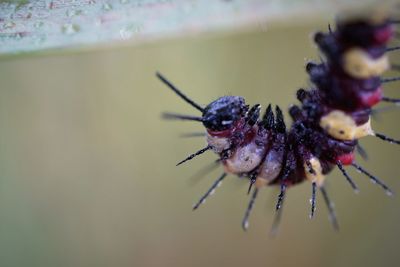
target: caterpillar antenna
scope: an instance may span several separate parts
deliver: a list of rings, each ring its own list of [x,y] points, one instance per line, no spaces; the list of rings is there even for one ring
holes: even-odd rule
[[[202,122],[203,121],[202,117],[188,115],[184,115],[172,113],[170,113],[164,112],[166,113],[162,113],[162,118],[168,120],[185,120],[194,121],[198,121]]]
[[[204,111],[204,108],[199,105],[185,95],[176,87],[160,73],[158,72],[156,72],[156,76],[166,85],[180,97],[186,102],[193,106],[195,108],[202,112]]]

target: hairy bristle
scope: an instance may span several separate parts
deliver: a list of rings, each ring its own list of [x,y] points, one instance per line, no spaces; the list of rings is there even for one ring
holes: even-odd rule
[[[381,100],[385,102],[394,103],[400,103],[400,99],[390,98],[386,97],[382,97],[382,98]]]
[[[395,46],[397,47],[392,47],[386,48],[386,52],[391,52],[392,51],[399,50],[400,48],[400,46]]]
[[[357,186],[351,177],[350,177],[340,161],[337,161],[336,164],[341,172],[353,189],[356,194],[357,192],[358,194],[359,190]]]
[[[310,201],[311,203],[311,207],[310,218],[313,218],[315,213],[316,205],[316,190],[317,186],[316,182],[313,182],[312,185],[312,190],[311,201]]]
[[[273,221],[269,234],[271,237],[275,237],[277,235],[280,223],[281,223],[282,215],[283,212],[284,198],[281,203],[281,205],[280,209],[275,212],[274,220]]]
[[[199,155],[200,155],[209,150],[213,147],[210,146],[208,146],[190,155],[186,158],[178,163],[177,164],[176,166],[178,166],[184,163],[185,162],[190,160]]]
[[[183,138],[201,137],[205,137],[207,135],[203,132],[191,132],[189,133],[184,133],[180,134],[180,137]]]
[[[249,125],[252,126],[256,124],[258,120],[260,114],[260,110],[261,106],[260,104],[256,104],[248,111],[246,120]]]
[[[338,223],[336,214],[334,209],[334,205],[331,201],[326,190],[324,186],[321,186],[320,189],[321,192],[324,200],[328,209],[329,215],[329,219],[334,229],[337,231],[339,230],[339,225]]]
[[[268,130],[269,130],[273,129],[275,122],[274,114],[272,110],[271,104],[269,104],[262,119],[261,123],[264,128]]]
[[[176,87],[161,74],[162,73],[156,72],[156,76],[173,91],[179,96],[186,102],[193,106],[195,108],[202,112],[204,111],[204,108],[203,108],[185,95]]]
[[[275,126],[278,132],[284,133],[286,130],[286,126],[284,121],[284,117],[282,111],[279,106],[276,106],[276,117]]]
[[[200,205],[204,203],[209,196],[213,194],[214,190],[220,185],[222,181],[227,175],[227,173],[223,173],[212,185],[209,189],[200,199],[193,207],[193,210],[196,210]]]
[[[363,146],[359,143],[357,143],[356,148],[357,152],[364,160],[368,160],[369,158],[367,151],[365,150]]]
[[[280,186],[280,192],[278,196],[278,199],[276,205],[276,210],[279,210],[281,207],[284,200],[287,186],[283,183]]]
[[[386,83],[398,81],[400,80],[400,77],[394,77],[390,78],[383,78],[381,79],[381,83]]]
[[[250,214],[255,202],[255,200],[257,196],[258,192],[258,188],[255,188],[248,204],[244,217],[242,221],[242,227],[245,232],[247,230],[249,225],[248,221]]]
[[[393,144],[400,144],[400,140],[397,140],[389,137],[383,134],[379,133],[376,133],[375,131],[374,136],[375,136],[384,141],[386,141]]]
[[[256,180],[256,178],[251,177],[250,180],[248,189],[247,194],[250,194],[252,188]]]
[[[358,170],[358,171],[362,173],[368,177],[369,177],[372,182],[377,184],[383,188],[388,196],[394,195],[391,189],[383,182],[378,178],[371,174],[359,165],[355,163],[350,164]]]

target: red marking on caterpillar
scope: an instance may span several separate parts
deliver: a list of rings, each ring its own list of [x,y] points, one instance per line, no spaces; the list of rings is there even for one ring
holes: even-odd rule
[[[352,153],[344,154],[341,155],[336,158],[336,162],[340,162],[344,165],[350,165],[354,162],[355,158],[355,156],[353,152]]]
[[[375,91],[369,92],[368,92],[361,94],[361,104],[367,107],[372,107],[377,104],[381,101],[383,96],[383,92],[382,87],[378,87]]]
[[[243,127],[245,123],[244,119],[238,121],[232,126],[234,127],[225,130],[219,131],[208,129],[206,129],[208,134],[215,137],[228,137],[232,136],[232,134]]]
[[[297,95],[300,105],[293,105],[288,111],[293,120],[292,125],[287,129],[281,109],[277,105],[274,112],[270,104],[260,119],[260,105],[247,106],[244,98],[237,96],[222,96],[203,108],[185,95],[162,75],[157,73],[158,78],[186,102],[202,113],[201,117],[173,114],[166,114],[165,118],[197,121],[202,122],[205,127],[208,146],[192,154],[178,165],[212,149],[219,157],[218,162],[224,166],[224,172],[194,206],[196,210],[216,188],[229,173],[249,179],[249,194],[254,187],[242,224],[244,230],[248,229],[248,220],[260,187],[279,185],[280,189],[276,205],[277,213],[272,232],[275,232],[281,216],[281,211],[287,191],[291,187],[307,180],[312,186],[310,218],[314,216],[316,203],[316,190],[319,189],[328,208],[331,221],[335,229],[339,229],[335,212],[324,185],[325,177],[334,167],[338,167],[356,193],[358,188],[346,171],[345,166],[352,166],[385,190],[388,195],[393,194],[387,185],[355,162],[355,148],[365,157],[365,152],[358,144],[358,139],[370,135],[391,143],[400,144],[399,141],[373,131],[370,123],[371,107],[383,101],[399,104],[400,100],[384,97],[382,83],[398,81],[399,77],[382,79],[380,75],[390,67],[386,52],[398,50],[398,47],[387,48],[387,44],[394,34],[393,20],[387,18],[373,19],[365,18],[339,20],[336,25],[336,30],[325,33],[317,33],[314,38],[317,45],[326,58],[322,63],[308,63],[306,69],[315,87],[309,90],[299,89]]]

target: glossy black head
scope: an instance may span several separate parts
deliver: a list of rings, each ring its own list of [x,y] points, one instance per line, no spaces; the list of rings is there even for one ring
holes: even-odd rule
[[[208,105],[204,110],[202,118],[204,126],[208,129],[215,131],[220,131],[230,129],[240,118],[244,116],[249,107],[245,105],[245,101],[242,97],[234,96],[225,96],[220,98],[219,98]]]

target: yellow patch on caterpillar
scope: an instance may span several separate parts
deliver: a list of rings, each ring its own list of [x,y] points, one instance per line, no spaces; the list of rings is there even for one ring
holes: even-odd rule
[[[390,68],[389,60],[387,55],[385,54],[378,58],[374,59],[366,52],[362,49],[358,48],[352,48],[345,52],[343,56],[343,68],[346,73],[351,76],[355,78],[363,79],[381,75],[384,72]]]
[[[386,22],[389,16],[390,5],[386,3],[386,5],[383,4],[378,7],[374,6],[373,8],[368,7],[359,9],[351,10],[344,12],[338,16],[338,21],[340,22],[344,22],[353,21],[359,19],[367,21],[370,25],[380,25]]]
[[[314,182],[316,183],[318,187],[321,187],[323,185],[325,178],[325,177],[322,173],[322,169],[320,161],[316,157],[312,157],[309,161],[310,164],[304,163],[304,168],[306,177],[309,181]]]
[[[376,7],[373,12],[371,12],[370,16],[367,18],[370,24],[373,25],[380,25],[386,22],[389,16],[388,17],[389,11],[389,6],[382,5],[381,7]]]
[[[320,127],[324,129],[328,134],[334,138],[341,140],[350,140],[359,139],[359,138],[374,134],[371,127],[370,118],[365,124],[358,126],[352,117],[348,115],[344,112],[339,110],[335,110],[320,118]]]

